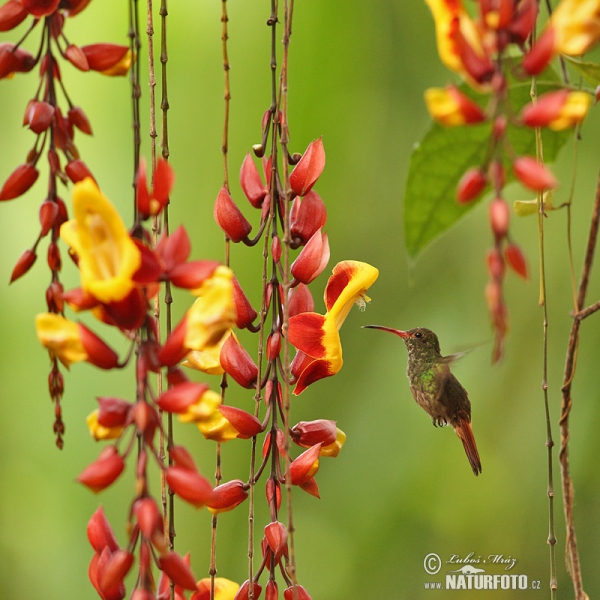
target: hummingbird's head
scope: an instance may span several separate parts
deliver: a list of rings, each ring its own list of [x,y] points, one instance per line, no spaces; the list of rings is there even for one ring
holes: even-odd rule
[[[420,327],[409,330],[398,330],[382,326],[370,325],[365,325],[364,328],[369,328],[378,329],[392,333],[399,336],[404,340],[410,356],[415,357],[437,357],[441,355],[439,342],[436,334],[429,329]]]

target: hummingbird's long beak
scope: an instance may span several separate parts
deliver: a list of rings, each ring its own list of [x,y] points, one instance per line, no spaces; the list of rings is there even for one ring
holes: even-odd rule
[[[400,337],[405,338],[409,337],[409,336],[408,332],[401,330],[394,329],[389,327],[374,325],[365,325],[361,327],[364,328],[368,328],[377,329],[389,332],[394,334]]]

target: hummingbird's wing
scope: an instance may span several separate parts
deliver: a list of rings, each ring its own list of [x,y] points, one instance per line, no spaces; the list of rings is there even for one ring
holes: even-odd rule
[[[463,351],[459,352],[458,352],[441,358],[441,362],[448,365],[460,359],[470,352],[472,350],[471,349]]]

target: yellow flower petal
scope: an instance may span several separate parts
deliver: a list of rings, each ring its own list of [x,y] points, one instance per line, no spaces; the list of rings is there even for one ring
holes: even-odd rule
[[[600,40],[600,0],[562,0],[554,11],[550,20],[550,25],[554,31],[556,52],[576,56],[584,54]]]
[[[49,351],[52,357],[57,357],[68,369],[72,363],[88,360],[88,355],[81,341],[79,328],[77,324],[64,318],[60,315],[52,313],[41,313],[36,316],[36,332],[39,340]]]
[[[99,409],[95,409],[92,413],[89,414],[86,420],[90,433],[96,441],[102,440],[115,439],[119,437],[123,431],[123,427],[105,427],[99,424],[98,419]]]
[[[74,218],[61,226],[61,237],[78,254],[82,288],[100,302],[107,303],[122,300],[136,286],[131,279],[142,263],[140,252],[132,240],[118,213],[107,198],[102,194],[92,179],[88,178],[74,185],[73,200]]]
[[[337,457],[340,451],[346,440],[346,435],[341,429],[337,428],[336,440],[330,444],[326,446],[321,447],[319,454],[320,456],[333,457]]]

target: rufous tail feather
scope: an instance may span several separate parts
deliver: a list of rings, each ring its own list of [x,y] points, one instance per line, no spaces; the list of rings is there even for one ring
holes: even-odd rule
[[[462,442],[467,456],[474,474],[478,476],[482,471],[481,463],[473,433],[470,422],[465,419],[460,419],[457,425],[453,427]]]

